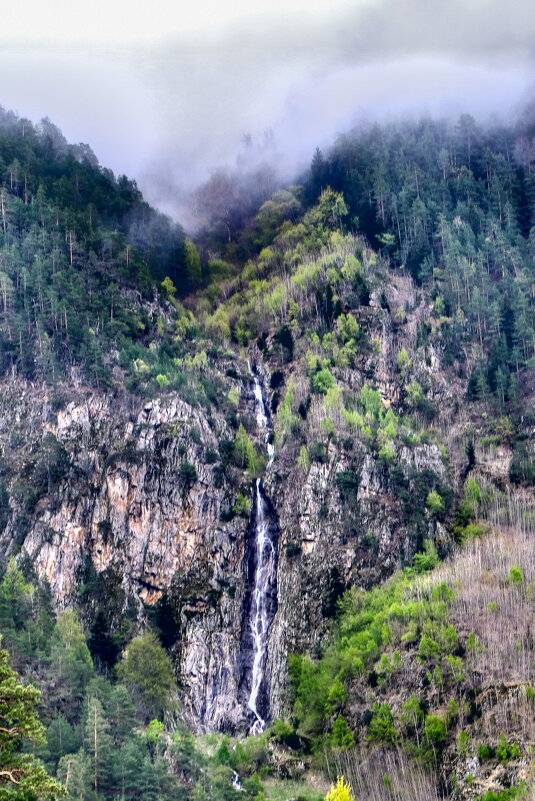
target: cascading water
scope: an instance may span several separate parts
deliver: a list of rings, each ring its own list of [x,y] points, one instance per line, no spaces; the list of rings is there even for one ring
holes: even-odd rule
[[[274,447],[271,441],[272,431],[270,421],[267,414],[261,385],[257,375],[250,369],[253,376],[254,386],[255,410],[257,425],[259,429],[264,431],[264,439],[268,456],[268,461],[267,468],[271,466],[274,456]]]
[[[269,629],[276,610],[277,528],[271,512],[271,507],[263,489],[261,479],[256,479],[253,501],[254,539],[254,547],[250,562],[254,567],[253,571],[248,623],[252,646],[251,687],[247,705],[255,717],[251,730],[255,734],[265,729],[266,723],[259,709],[260,697],[265,671]],[[255,410],[258,429],[263,430],[268,458],[267,468],[271,467],[274,457],[274,447],[271,441],[272,429],[266,409],[261,385],[258,376],[251,370],[254,383]]]

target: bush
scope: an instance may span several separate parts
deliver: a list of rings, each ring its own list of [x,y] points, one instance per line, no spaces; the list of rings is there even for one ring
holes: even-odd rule
[[[522,568],[519,566],[512,566],[509,572],[508,577],[508,582],[513,585],[522,585],[524,580]]]
[[[493,758],[495,754],[495,752],[493,748],[487,744],[481,743],[477,745],[476,753],[479,761],[483,762]]]
[[[288,739],[294,736],[293,728],[286,721],[278,719],[271,724],[270,731],[270,736],[279,742],[285,744]]]
[[[243,425],[241,423],[236,434],[234,445],[234,457],[235,461],[239,467],[247,469],[251,476],[256,477],[261,471],[265,462],[257,452]]]
[[[440,562],[434,543],[430,540],[424,540],[424,552],[421,552],[414,555],[413,562],[413,567],[416,573],[424,573],[432,570]]]
[[[457,751],[460,757],[464,757],[468,755],[469,748],[470,744],[470,736],[467,731],[461,730],[457,736]]]
[[[437,715],[430,714],[426,716],[424,726],[424,736],[429,743],[435,747],[440,746],[446,741],[447,734],[445,721]]]
[[[377,703],[373,704],[372,716],[368,728],[367,740],[371,742],[388,743],[395,743],[398,739],[398,733],[395,727],[391,707],[387,702],[379,704]]]
[[[332,728],[332,735],[331,739],[333,744],[341,748],[348,748],[354,746],[354,738],[345,718],[341,715],[339,715],[334,722]]]
[[[236,497],[234,505],[232,510],[235,515],[241,516],[247,518],[250,516],[252,504],[250,497],[246,496],[239,492]]]
[[[340,471],[336,474],[335,482],[342,496],[355,495],[358,489],[359,481],[357,474],[352,470],[345,471]]]
[[[314,391],[320,394],[326,394],[329,389],[334,386],[336,382],[334,377],[328,368],[326,367],[317,372],[312,378],[312,386]]]
[[[316,462],[323,464],[327,463],[328,459],[328,455],[327,448],[325,444],[319,441],[315,441],[310,445],[309,450],[309,457],[311,461]]]
[[[521,754],[519,746],[517,742],[509,743],[506,738],[504,733],[502,732],[499,737],[498,745],[497,745],[495,753],[496,757],[502,764],[506,764],[511,759],[518,759]]]
[[[423,660],[439,658],[441,651],[439,644],[433,639],[427,635],[422,635],[419,645],[418,652],[419,657]]]
[[[435,489],[428,494],[426,501],[426,506],[433,515],[437,516],[441,515],[444,511],[444,502],[439,493]]]
[[[181,482],[184,485],[189,488],[197,481],[197,473],[196,469],[194,465],[187,461],[183,461],[180,465],[179,470],[179,478]]]

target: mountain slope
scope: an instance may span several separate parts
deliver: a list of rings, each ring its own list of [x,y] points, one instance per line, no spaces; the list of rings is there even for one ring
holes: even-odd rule
[[[443,711],[449,700],[485,707],[487,687],[478,677],[479,647],[460,664],[473,643],[482,642],[490,661],[480,660],[491,687],[497,688],[491,664],[496,652],[484,614],[481,631],[465,622],[469,591],[485,578],[476,573],[457,595],[456,574],[437,581],[439,598],[430,583],[404,574],[377,591],[372,588],[404,566],[426,570],[458,544],[486,535],[485,520],[502,525],[490,502],[505,488],[515,499],[531,494],[534,478],[533,285],[527,168],[505,158],[501,136],[473,131],[470,152],[454,148],[459,136],[421,125],[396,138],[388,128],[347,142],[327,157],[316,156],[304,186],[278,191],[218,254],[198,252],[179,230],[147,207],[132,184],[97,167],[85,148],[67,146],[46,124],[41,130],[4,113],[0,151],[5,169],[1,196],[5,211],[1,240],[3,368],[0,427],[0,547],[4,560],[14,555],[50,588],[53,608],[79,610],[95,664],[111,672],[136,633],[152,627],[171,656],[180,688],[181,718],[196,731],[248,732],[254,722],[250,702],[256,663],[262,666],[257,709],[262,720],[293,715],[287,738],[308,749],[349,748],[357,739],[404,746],[436,769],[458,771],[457,733],[467,731],[466,759],[486,736],[496,751],[500,728],[481,732],[465,711]],[[268,583],[269,613],[260,657],[251,642],[251,607],[257,591],[259,521],[264,518],[276,533],[276,571]],[[513,599],[529,611],[529,562],[519,565],[523,581],[508,580],[516,556],[505,571],[492,566],[505,610]],[[474,154],[483,152],[493,174],[502,165],[504,211]],[[428,682],[411,725],[405,705],[420,682]],[[375,251],[354,226],[358,223],[379,248]],[[506,549],[500,538],[484,540],[491,549]],[[475,793],[458,767],[466,798]],[[392,211],[405,197],[400,226]],[[520,762],[505,778],[521,781]],[[521,518],[528,522],[532,507],[525,502]],[[518,632],[527,652],[530,632]],[[511,679],[529,685],[530,673]],[[248,258],[230,263],[232,252]]]

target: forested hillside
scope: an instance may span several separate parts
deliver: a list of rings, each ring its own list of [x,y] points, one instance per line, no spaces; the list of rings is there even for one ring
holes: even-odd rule
[[[133,362],[147,353],[147,345],[156,335],[160,344],[149,360],[169,362],[178,351],[164,334],[164,325],[153,308],[155,297],[163,292],[160,282],[167,277],[170,287],[176,284],[182,294],[193,288],[200,279],[200,266],[195,249],[179,226],[147,205],[135,183],[100,166],[88,145],[68,145],[59,130],[46,119],[37,126],[0,109],[0,133],[1,213],[0,298],[2,318],[0,333],[0,370],[4,375],[14,367],[19,375],[51,381],[79,374],[82,381],[108,387],[114,382],[114,370],[121,384],[134,373]]]
[[[205,225],[193,238],[146,204],[134,183],[100,167],[87,145],[68,145],[50,121],[35,125],[3,111],[0,118],[0,334],[1,356],[0,443],[0,628],[15,671],[43,692],[39,711],[49,739],[33,751],[78,801],[117,799],[317,799],[339,774],[349,779],[356,801],[441,798],[499,800],[530,797],[535,656],[531,625],[534,571],[531,547],[535,506],[535,215],[533,127],[527,122],[483,128],[472,119],[362,126],[314,156],[306,175],[266,197],[266,181],[246,197],[247,180],[230,172],[216,176],[195,194],[206,202]]]

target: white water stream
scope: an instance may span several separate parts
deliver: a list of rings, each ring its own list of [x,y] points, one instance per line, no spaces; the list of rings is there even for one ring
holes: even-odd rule
[[[250,622],[253,650],[253,658],[250,696],[247,705],[256,718],[251,729],[252,733],[260,733],[265,727],[266,723],[258,709],[259,694],[264,676],[269,628],[272,622],[273,610],[273,595],[275,591],[277,556],[273,539],[273,528],[269,515],[269,508],[263,493],[261,479],[256,479],[254,501],[255,523],[255,561],[254,584],[251,597]],[[271,425],[265,406],[262,389],[259,379],[251,370],[254,383],[255,411],[258,428],[264,432],[264,439],[268,456],[268,468],[272,464],[274,457],[274,447],[271,441]]]
[[[270,467],[274,458],[274,447],[271,441],[271,435],[272,431],[270,421],[267,415],[261,385],[257,375],[253,373],[251,368],[250,368],[254,383],[255,413],[258,428],[264,431],[264,439],[268,456],[268,462],[267,467]]]

